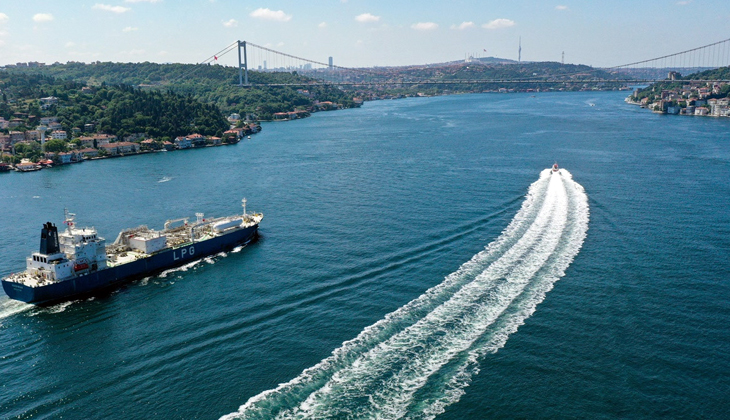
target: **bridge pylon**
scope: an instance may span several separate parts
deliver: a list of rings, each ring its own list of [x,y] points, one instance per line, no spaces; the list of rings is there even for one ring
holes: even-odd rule
[[[237,41],[238,45],[238,53],[239,75],[239,86],[249,86],[248,75],[247,53],[246,48],[246,41],[241,41]],[[243,49],[243,62],[242,59],[241,49]]]

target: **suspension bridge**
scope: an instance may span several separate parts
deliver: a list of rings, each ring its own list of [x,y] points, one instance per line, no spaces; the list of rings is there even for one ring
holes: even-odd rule
[[[547,74],[534,73],[517,77],[476,77],[462,71],[466,64],[486,67],[496,65],[477,58],[436,65],[419,65],[395,67],[354,68],[334,65],[331,58],[327,63],[297,56],[245,41],[235,41],[198,64],[212,64],[225,55],[237,50],[238,55],[239,85],[243,87],[264,87],[287,86],[299,87],[328,85],[344,87],[433,85],[437,86],[460,85],[499,85],[522,84],[546,85],[565,84],[588,84],[608,86],[650,84],[704,71],[730,66],[730,38],[695,48],[662,56],[606,68],[597,68],[586,66],[561,65],[558,71]],[[256,82],[249,79],[250,72],[269,73],[293,73],[304,77],[285,82]],[[712,78],[691,79],[693,83],[730,83],[730,79]],[[500,64],[527,67],[538,63],[501,60]],[[454,73],[444,75],[443,68],[451,68]]]

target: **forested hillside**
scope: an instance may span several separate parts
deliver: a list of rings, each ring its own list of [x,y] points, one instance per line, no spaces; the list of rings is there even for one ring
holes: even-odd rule
[[[315,100],[332,102],[341,104],[345,107],[353,107],[352,95],[333,87],[310,87],[308,96],[302,94],[292,87],[279,87],[255,88],[238,86],[239,78],[238,68],[210,65],[137,63],[115,63],[105,62],[93,64],[76,63],[58,64],[36,68],[21,68],[8,70],[25,74],[48,75],[92,86],[97,86],[103,83],[137,86],[145,90],[155,90],[170,91],[185,95],[190,95],[203,103],[215,105],[224,113],[254,114],[261,119],[271,119],[274,113],[294,111],[311,107]],[[249,72],[249,81],[254,84],[271,83],[302,83],[310,80],[294,73],[280,72],[275,73],[257,72]]]
[[[0,105],[0,115],[7,120],[19,116],[23,123],[16,130],[34,129],[41,117],[57,116],[65,131],[71,133],[74,128],[83,128],[87,124],[93,124],[95,132],[114,134],[121,138],[131,133],[142,133],[155,137],[172,137],[194,133],[206,135],[219,135],[228,128],[228,123],[217,106],[200,102],[191,95],[184,95],[168,91],[146,91],[126,85],[108,85],[104,83],[97,87],[84,89],[84,85],[77,82],[59,79],[43,75],[0,72],[0,87],[2,94]],[[55,97],[57,102],[43,107],[40,98]]]

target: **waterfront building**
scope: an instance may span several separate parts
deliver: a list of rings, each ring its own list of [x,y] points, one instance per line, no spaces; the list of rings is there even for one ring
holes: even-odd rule
[[[113,135],[103,134],[99,134],[91,136],[85,137],[81,137],[80,140],[84,147],[100,147],[98,146],[109,144],[117,141],[117,137]]]
[[[59,163],[63,164],[67,164],[72,162],[72,157],[73,159],[74,154],[70,152],[66,152],[64,153],[58,153],[58,159]]]
[[[236,137],[235,138],[235,140],[240,140],[244,135],[244,129],[240,128],[234,128],[225,132],[224,133],[224,138]]]
[[[154,139],[146,139],[142,141],[141,140],[140,145],[142,150],[154,150],[156,144]]]
[[[192,147],[201,147],[206,145],[206,141],[205,137],[200,134],[196,133],[186,136],[187,140],[189,140]]]
[[[118,148],[117,147],[117,143],[110,143],[108,144],[103,144],[98,146],[98,150],[102,150],[106,151],[107,154],[111,156],[115,156],[119,154]]]
[[[115,143],[118,153],[126,154],[127,153],[137,153],[139,150],[139,144],[132,142],[117,142],[119,143]]]
[[[98,150],[93,148],[85,148],[80,150],[77,152],[85,157],[89,157],[89,158],[98,156]]]
[[[188,138],[184,137],[177,137],[174,141],[175,146],[179,149],[186,149],[191,147],[192,143]]]

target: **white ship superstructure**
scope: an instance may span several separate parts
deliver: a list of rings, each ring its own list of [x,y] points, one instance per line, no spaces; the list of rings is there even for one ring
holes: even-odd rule
[[[26,259],[26,271],[12,275],[7,280],[23,283],[30,286],[39,286],[49,282],[63,281],[95,271],[105,269],[107,258],[104,238],[99,237],[94,227],[77,228],[74,223],[74,214],[65,212],[67,229],[59,233],[55,225],[50,222],[45,224],[41,234],[41,243],[39,252],[34,253]]]

